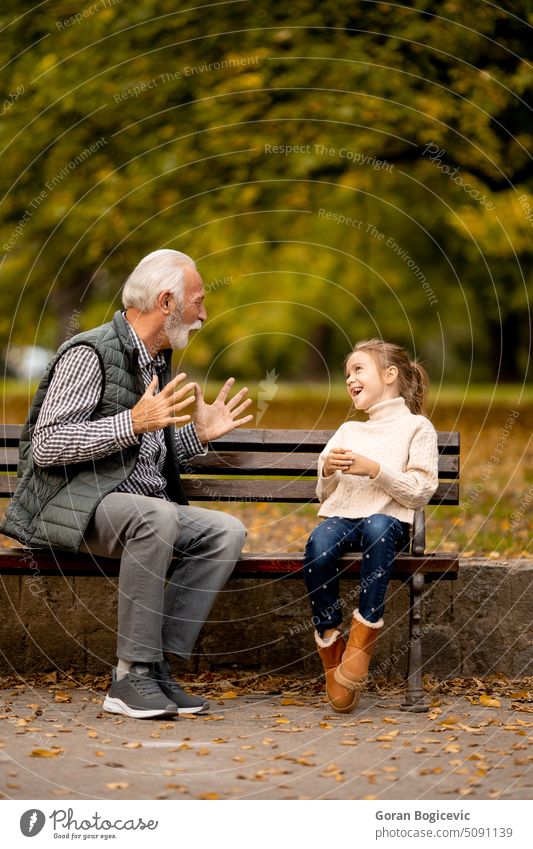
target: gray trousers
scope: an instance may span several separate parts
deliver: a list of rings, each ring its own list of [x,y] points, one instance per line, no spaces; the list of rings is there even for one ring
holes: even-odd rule
[[[180,505],[158,498],[126,493],[111,493],[102,499],[87,529],[81,550],[98,556],[120,558],[117,655],[122,660],[152,662],[162,660],[164,650],[189,660],[195,642],[217,596],[231,574],[242,549],[246,534],[245,528],[237,518],[219,511]]]

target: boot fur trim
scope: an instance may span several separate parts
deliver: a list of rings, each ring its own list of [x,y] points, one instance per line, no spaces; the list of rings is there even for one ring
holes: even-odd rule
[[[373,629],[379,629],[383,627],[384,623],[383,617],[374,623],[367,620],[359,613],[359,610],[354,610],[353,617],[358,621],[363,624],[367,627]]]
[[[320,648],[327,648],[333,645],[336,641],[341,635],[341,631],[337,630],[326,640],[321,637],[315,629],[314,635],[316,644]]]

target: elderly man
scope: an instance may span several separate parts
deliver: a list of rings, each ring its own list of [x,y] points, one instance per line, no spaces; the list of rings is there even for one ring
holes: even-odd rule
[[[123,285],[124,311],[116,311],[112,321],[64,342],[50,364],[37,391],[20,441],[19,483],[2,531],[31,546],[44,546],[120,559],[117,664],[104,705],[105,710],[138,718],[206,711],[208,702],[184,692],[173,678],[164,652],[188,658],[217,594],[229,577],[242,550],[246,530],[237,519],[225,513],[189,506],[180,485],[179,467],[186,459],[205,452],[207,443],[252,419],[242,415],[250,403],[245,387],[229,400],[233,379],[227,380],[212,406],[205,403],[199,385],[185,382],[184,372],[170,379],[171,350],[185,348],[190,330],[199,329],[206,318],[202,280],[191,258],[174,250],[158,250],[143,258]],[[185,411],[196,398],[194,423]]]

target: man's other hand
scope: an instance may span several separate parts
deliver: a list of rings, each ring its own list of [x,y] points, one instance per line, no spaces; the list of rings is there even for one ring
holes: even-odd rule
[[[213,404],[206,404],[200,386],[196,384],[196,409],[194,423],[199,440],[204,444],[221,436],[253,420],[253,414],[238,418],[252,402],[251,398],[243,401],[249,389],[245,386],[232,398],[228,400],[228,395],[235,382],[235,378],[229,378],[222,387]]]

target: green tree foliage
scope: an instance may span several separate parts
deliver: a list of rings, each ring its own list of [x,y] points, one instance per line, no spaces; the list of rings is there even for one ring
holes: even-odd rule
[[[533,214],[531,88],[531,12],[526,2],[438,2],[344,4],[307,0],[264,5],[248,0],[203,4],[184,10],[167,0],[133,3],[98,0],[81,8],[67,0],[36,6],[7,2],[2,5],[3,115],[0,127],[2,275],[0,333],[2,341],[55,343],[69,333],[73,314],[84,328],[106,319],[118,305],[122,280],[143,254],[162,246],[185,250],[197,259],[207,287],[210,320],[185,353],[187,362],[212,373],[261,378],[272,367],[285,378],[336,376],[345,353],[354,340],[375,333],[407,344],[429,363],[434,376],[523,379],[528,358]]]

